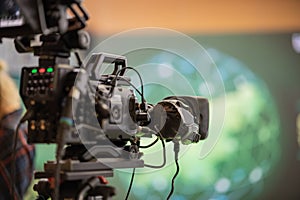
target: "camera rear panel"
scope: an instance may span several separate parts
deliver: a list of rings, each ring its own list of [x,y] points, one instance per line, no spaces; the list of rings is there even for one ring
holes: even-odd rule
[[[67,91],[71,88],[66,85],[66,83],[74,83],[74,80],[68,81],[68,76],[72,71],[72,69],[66,65],[55,65],[57,66],[37,67],[24,67],[22,70],[21,81],[20,94],[27,110],[33,111],[32,115],[28,121],[28,141],[31,143],[50,143],[55,142],[58,124],[59,119],[61,114],[63,98],[67,95]],[[73,76],[72,79],[76,79]]]

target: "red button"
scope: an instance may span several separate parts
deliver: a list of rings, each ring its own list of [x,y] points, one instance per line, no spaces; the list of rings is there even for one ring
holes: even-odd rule
[[[44,68],[40,68],[39,71],[39,73],[42,73],[40,74],[45,73],[46,69]]]

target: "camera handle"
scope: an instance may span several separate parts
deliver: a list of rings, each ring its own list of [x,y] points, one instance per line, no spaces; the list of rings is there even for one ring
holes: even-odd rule
[[[93,80],[99,80],[101,79],[101,75],[100,71],[103,63],[113,63],[114,65],[114,69],[111,75],[116,75],[117,72],[121,69],[122,69],[126,68],[127,64],[127,60],[126,57],[118,55],[116,55],[105,53],[93,53],[91,57],[86,65],[86,70]],[[125,70],[122,70],[120,74],[120,76],[123,76],[125,72]]]

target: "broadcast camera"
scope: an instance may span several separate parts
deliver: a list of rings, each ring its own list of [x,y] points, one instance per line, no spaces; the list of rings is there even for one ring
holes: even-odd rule
[[[69,61],[70,54],[73,49],[87,49],[89,45],[89,35],[83,30],[89,17],[79,0],[12,0],[1,1],[0,22],[0,38],[6,37],[15,38],[15,46],[19,53],[32,52],[39,57],[39,64],[35,66],[22,68],[20,92],[27,111],[20,123],[28,121],[28,143],[57,143],[56,162],[50,161],[45,164],[44,171],[35,173],[36,179],[48,178],[47,182],[42,180],[33,187],[39,194],[39,199],[93,199],[100,198],[107,199],[114,195],[114,188],[106,185],[98,177],[113,176],[113,168],[127,168],[152,167],[143,162],[140,141],[142,137],[157,137],[156,141],[160,139],[164,147],[164,141],[173,141],[176,145],[175,160],[178,159],[179,141],[185,144],[196,143],[208,137],[209,108],[207,99],[196,96],[174,96],[166,97],[155,105],[148,104],[144,97],[142,78],[136,69],[127,66],[127,57],[105,53],[97,53],[92,55],[84,66],[77,55],[79,67],[70,66]],[[125,75],[128,70],[133,70],[139,76],[141,84],[141,90],[132,84],[130,78]],[[104,63],[114,70],[109,74],[101,74]],[[39,36],[39,45],[31,46],[32,41]],[[135,93],[139,94],[141,101],[140,103]]]

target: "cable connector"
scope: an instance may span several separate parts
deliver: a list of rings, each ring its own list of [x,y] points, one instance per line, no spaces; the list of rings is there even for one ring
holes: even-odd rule
[[[177,141],[173,141],[174,145],[173,149],[175,156],[175,160],[178,160],[178,155],[180,150],[180,146],[179,141],[175,140]]]

